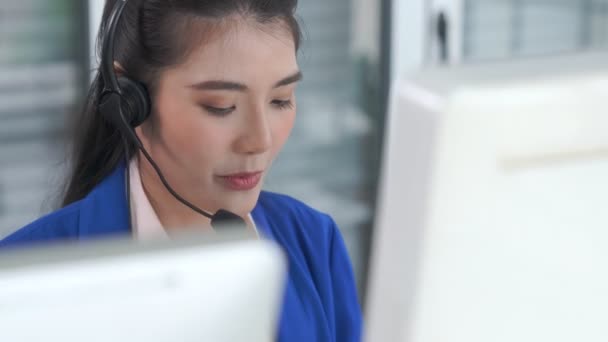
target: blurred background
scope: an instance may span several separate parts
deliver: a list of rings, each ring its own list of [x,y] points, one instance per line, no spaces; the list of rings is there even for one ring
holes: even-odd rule
[[[434,66],[447,68],[542,56],[573,54],[605,49],[608,45],[608,0],[301,0],[298,11],[306,37],[299,58],[305,78],[298,91],[298,119],[291,138],[275,165],[265,188],[291,195],[333,216],[344,234],[355,269],[360,293],[364,299],[376,208],[376,201],[390,85],[399,75]],[[63,179],[66,119],[80,108],[95,61],[92,50],[103,1],[89,0],[0,0],[0,238],[56,207]]]

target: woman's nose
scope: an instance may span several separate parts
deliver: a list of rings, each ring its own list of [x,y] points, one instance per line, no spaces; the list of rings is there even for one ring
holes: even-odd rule
[[[237,152],[243,154],[260,154],[268,151],[272,146],[272,142],[273,140],[271,127],[268,116],[261,110],[260,110],[250,114],[244,124],[243,132],[237,142],[236,145]]]

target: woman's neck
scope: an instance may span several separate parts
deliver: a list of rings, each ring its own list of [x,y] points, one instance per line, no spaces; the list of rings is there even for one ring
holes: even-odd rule
[[[137,162],[144,192],[165,230],[170,231],[182,229],[189,227],[197,227],[197,229],[211,229],[210,219],[196,212],[182,203],[172,196],[162,183],[155,171],[145,158],[140,157]]]

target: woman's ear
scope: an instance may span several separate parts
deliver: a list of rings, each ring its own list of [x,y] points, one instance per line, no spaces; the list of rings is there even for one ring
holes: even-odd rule
[[[115,72],[117,76],[122,76],[125,74],[125,70],[122,66],[118,61],[114,61],[113,65],[114,67],[114,72]]]

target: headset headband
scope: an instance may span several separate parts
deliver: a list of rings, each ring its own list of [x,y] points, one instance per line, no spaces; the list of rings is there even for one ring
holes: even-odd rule
[[[103,40],[101,67],[101,74],[104,84],[104,88],[102,93],[109,92],[121,93],[120,87],[118,81],[114,68],[114,38],[117,26],[120,18],[128,0],[117,0],[117,1],[108,20],[107,28]]]

